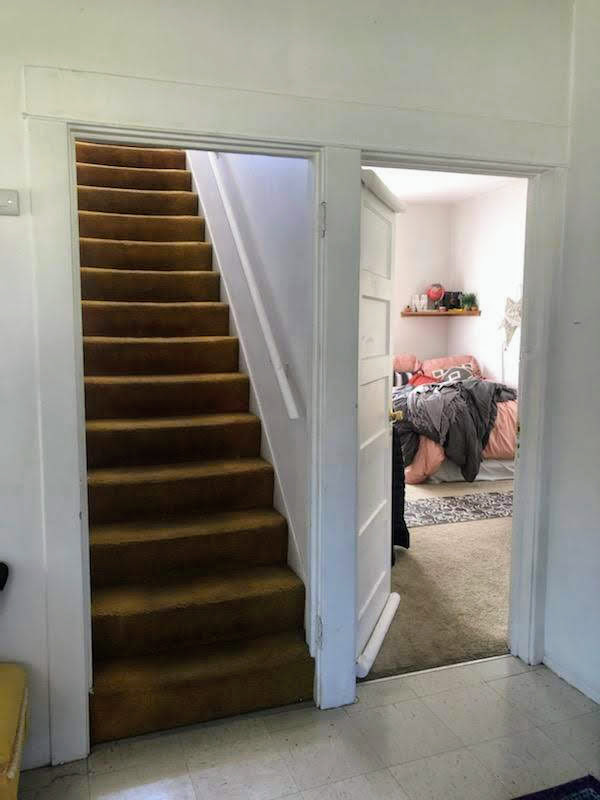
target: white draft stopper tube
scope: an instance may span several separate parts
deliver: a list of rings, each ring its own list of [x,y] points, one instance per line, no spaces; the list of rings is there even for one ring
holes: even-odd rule
[[[394,592],[390,594],[372,633],[362,653],[356,661],[356,673],[357,677],[362,678],[366,677],[369,672],[380,649],[400,602],[400,595]]]

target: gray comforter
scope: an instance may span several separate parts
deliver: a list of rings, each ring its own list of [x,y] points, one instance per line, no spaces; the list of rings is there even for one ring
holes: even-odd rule
[[[405,465],[411,464],[418,448],[420,435],[425,435],[442,446],[447,457],[460,467],[464,480],[473,481],[480,469],[482,453],[486,446],[497,416],[497,403],[516,399],[516,391],[502,384],[473,378],[451,382],[413,387],[399,387],[393,390],[393,411],[403,411],[403,419],[394,423],[395,432],[399,433]]]

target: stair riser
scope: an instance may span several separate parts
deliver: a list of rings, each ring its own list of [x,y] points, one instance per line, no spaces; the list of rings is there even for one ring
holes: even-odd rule
[[[297,589],[227,601],[191,605],[160,612],[133,614],[128,616],[92,618],[92,641],[95,658],[135,656],[169,651],[172,647],[193,642],[199,645],[243,639],[249,639],[263,635],[270,635],[302,627],[304,611],[304,588],[301,584]]]
[[[206,513],[269,507],[273,501],[273,470],[266,468],[233,473],[218,473],[210,476],[176,480],[111,483],[96,484],[91,477],[88,490],[89,518],[91,524],[98,524],[138,519],[166,519],[173,515],[180,514]]]
[[[178,336],[227,336],[229,332],[229,311],[228,306],[162,308],[158,307],[137,307],[130,304],[119,307],[86,305],[85,302],[82,310],[84,335],[89,336],[161,337]]]
[[[87,460],[89,468],[154,464],[164,464],[223,458],[254,457],[260,455],[260,423],[256,421],[209,427],[205,425],[196,427],[166,428],[155,430],[123,430],[101,431],[87,430]]]
[[[110,145],[82,142],[76,142],[76,162],[118,166],[125,166],[141,168],[170,169],[185,169],[186,163],[185,151],[156,148],[140,148],[132,146]]]
[[[285,666],[242,675],[230,676],[223,679],[161,687],[160,691],[150,693],[133,691],[106,695],[90,694],[90,714],[92,744],[197,723],[265,708],[275,707],[310,699],[313,695],[313,677],[314,669],[311,659],[306,659]]]
[[[170,416],[209,413],[247,411],[249,403],[249,382],[245,375],[237,375],[227,382],[203,382],[147,384],[100,384],[86,381],[85,395],[86,415],[88,419],[137,418],[152,416]]]
[[[223,373],[236,371],[238,367],[238,340],[233,338],[224,340],[197,342],[171,342],[167,339],[154,342],[146,341],[105,342],[100,339],[84,340],[84,364],[85,374],[90,376],[129,375],[154,375],[204,373]]]
[[[77,163],[77,185],[82,186],[94,186],[112,188],[120,188],[168,191],[191,191],[191,175],[190,171],[180,170],[142,169],[105,166]]]
[[[178,302],[183,301],[219,301],[219,275],[210,271],[190,273],[176,272],[163,273],[150,270],[142,271],[113,270],[95,269],[81,269],[82,300]]]
[[[78,207],[80,211],[93,211],[109,213],[138,214],[183,215],[193,215],[198,213],[198,198],[196,194],[189,192],[173,192],[108,188],[98,187],[78,186]]]
[[[202,242],[175,242],[121,241],[93,238],[80,238],[80,262],[82,267],[106,267],[131,269],[157,269],[166,270],[189,269],[208,270],[212,268],[212,248],[210,244]]]
[[[204,241],[204,221],[201,217],[143,216],[114,214],[80,211],[79,216],[79,232],[81,237],[99,238],[103,239],[160,242],[171,242],[176,241],[187,242]]]
[[[280,525],[247,531],[238,531],[155,541],[137,542],[133,544],[109,546],[94,545],[91,549],[91,564],[92,586],[98,587],[127,582],[150,582],[164,577],[166,573],[194,569],[216,571],[272,564],[284,564],[287,556],[287,529],[283,520]]]

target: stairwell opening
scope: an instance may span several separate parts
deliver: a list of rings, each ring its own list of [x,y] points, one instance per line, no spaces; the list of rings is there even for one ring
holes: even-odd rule
[[[278,175],[256,159],[277,159],[273,156],[226,156],[216,171],[207,152],[78,141],[76,147],[80,251],[92,609],[93,690],[90,702],[91,742],[100,742],[312,698],[314,670],[304,631],[305,521],[298,510],[306,507],[299,475],[308,480],[306,441],[306,377],[310,375],[310,281],[313,238],[311,162],[293,158]],[[283,253],[278,280],[270,285],[246,268],[271,263],[276,252]],[[286,186],[299,185],[296,208],[277,199]],[[287,352],[281,331],[303,324]],[[284,380],[299,415],[291,419],[282,386]],[[266,323],[252,301],[252,280],[261,300]],[[257,213],[269,239],[261,238],[252,215]],[[264,348],[270,332],[276,355]]]

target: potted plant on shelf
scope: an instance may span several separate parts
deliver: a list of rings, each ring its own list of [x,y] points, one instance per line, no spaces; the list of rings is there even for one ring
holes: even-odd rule
[[[465,311],[477,310],[477,296],[473,293],[464,293],[462,296],[462,306]]]

